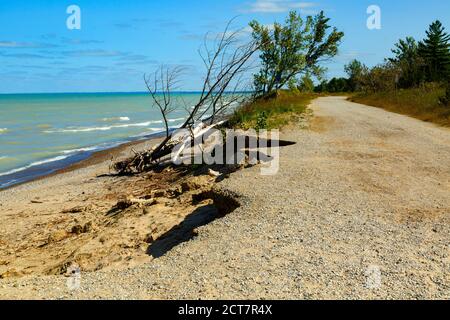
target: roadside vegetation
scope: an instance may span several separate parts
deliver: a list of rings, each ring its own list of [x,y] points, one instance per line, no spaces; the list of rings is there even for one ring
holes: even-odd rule
[[[345,93],[350,96],[350,100],[361,103],[383,108],[387,110],[415,117],[419,119],[450,127],[450,36],[440,21],[434,21],[426,32],[426,38],[420,41],[410,37],[398,41],[392,50],[393,56],[373,68],[369,68],[360,61],[354,60],[344,67],[348,78],[334,78],[329,81],[324,81],[315,87],[315,92],[340,93]]]
[[[262,25],[256,21],[251,22],[250,26],[253,31],[252,36],[254,41],[259,44],[259,56],[260,66],[259,71],[255,74],[253,83],[254,95],[252,99],[236,110],[230,121],[232,126],[244,129],[254,128],[258,130],[279,128],[297,119],[301,114],[305,112],[310,101],[315,97],[312,77],[321,78],[326,70],[322,65],[323,62],[333,58],[337,53],[344,34],[329,25],[330,19],[321,12],[315,16],[309,16],[304,19],[294,10],[288,16],[283,24],[277,23],[270,27]]]
[[[246,104],[236,110],[230,120],[230,126],[246,130],[253,128],[256,130],[280,128],[290,123],[299,119],[305,112],[311,100],[319,95],[312,93],[302,93],[297,91],[281,90],[276,95],[266,98],[261,98]]]
[[[434,84],[428,84],[421,87],[416,88],[366,93],[360,93],[352,96],[350,99],[352,101],[385,109],[389,111],[411,116],[421,120],[434,123],[445,126],[450,126],[450,107],[442,103],[441,100],[445,95],[445,90],[442,86]]]

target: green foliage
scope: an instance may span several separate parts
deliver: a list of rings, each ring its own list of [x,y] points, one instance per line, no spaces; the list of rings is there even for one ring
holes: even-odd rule
[[[294,120],[306,110],[309,103],[315,96],[312,94],[303,94],[284,91],[280,90],[277,94],[272,96],[269,98],[260,98],[239,107],[234,113],[230,120],[230,125],[235,128],[247,129],[254,128],[259,129],[263,128],[268,129],[280,128]]]
[[[305,93],[313,93],[315,88],[314,83],[310,75],[308,73],[301,78],[298,88],[299,91]]]
[[[340,93],[353,91],[351,89],[350,82],[348,79],[344,78],[333,78],[328,82],[325,81],[315,88],[316,93],[317,92],[339,93]]]
[[[300,92],[299,89],[299,87],[297,83],[296,79],[293,78],[289,80],[288,85],[287,85],[290,92],[295,93],[296,93],[296,94]]]
[[[255,130],[260,130],[267,129],[267,119],[268,117],[265,111],[263,111],[258,114],[257,121],[256,125]]]
[[[446,126],[450,126],[450,108],[442,104],[442,100],[445,96],[445,90],[441,85],[434,83],[427,83],[415,88],[387,91],[370,92],[357,94],[352,97],[352,101],[374,106],[382,108],[390,111],[408,115],[422,120],[431,122]]]
[[[418,42],[410,36],[399,41],[391,52],[395,55],[382,64],[376,66],[370,70],[363,67],[359,77],[355,77],[360,92],[352,97],[354,101],[382,108],[446,126],[450,126],[450,36],[446,32],[441,22],[435,21],[430,26],[423,41]],[[354,73],[349,70],[359,68],[353,67],[345,68],[351,78]]]
[[[368,68],[362,63],[355,59],[348,64],[344,66],[344,69],[348,76],[349,76],[348,81],[349,91],[353,91],[352,92],[360,90],[360,86],[362,79],[363,76],[368,73]]]
[[[428,31],[426,32],[427,36],[423,41],[419,43],[419,54],[424,59],[425,65],[426,79],[433,82],[446,81],[450,75],[450,35],[445,32],[445,29],[440,21],[436,21],[431,24]]]
[[[417,42],[413,37],[407,37],[398,41],[392,50],[394,56],[388,59],[382,64],[380,64],[370,69],[356,59],[345,66],[345,70],[349,77],[349,83],[350,91],[367,92],[391,91],[397,89],[405,89],[418,87],[428,82],[443,83],[449,82],[450,74],[450,36],[445,31],[445,29],[439,21],[437,21],[430,25],[426,38],[421,42]],[[323,83],[315,90],[333,92],[333,89],[329,83]]]
[[[320,76],[324,70],[320,65],[321,60],[332,58],[337,54],[339,45],[344,35],[335,28],[328,32],[331,27],[328,23],[330,19],[325,17],[323,11],[314,17],[308,16],[304,21],[297,12],[292,11],[287,18],[284,25],[277,23],[273,24],[273,30],[269,27],[262,25],[258,21],[253,21],[249,24],[253,30],[252,36],[259,43],[261,52],[260,56],[261,62],[261,67],[259,72],[254,77],[254,82],[255,90],[258,96],[265,96],[286,86],[291,80],[296,78],[299,74],[308,72],[316,76]]]
[[[371,69],[368,73],[363,75],[361,85],[362,91],[369,92],[386,91],[395,90],[397,87],[400,71],[397,66],[387,61],[386,63],[378,65]]]
[[[390,51],[396,55],[392,58],[389,58],[388,61],[399,68],[400,72],[398,80],[398,86],[402,88],[408,88],[416,86],[423,82],[424,78],[423,70],[424,64],[423,58],[419,55],[419,46],[415,39],[407,36],[405,40],[399,40],[399,42],[395,44],[395,48]]]

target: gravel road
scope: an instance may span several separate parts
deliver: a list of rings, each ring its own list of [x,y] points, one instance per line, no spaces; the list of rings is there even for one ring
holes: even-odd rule
[[[282,139],[297,142],[291,146],[281,148],[280,172],[273,176],[261,176],[259,165],[237,172],[219,184],[220,188],[240,195],[241,206],[233,212],[198,229],[198,236],[177,246],[159,258],[140,266],[125,270],[81,274],[79,289],[69,291],[64,277],[30,277],[0,280],[0,298],[40,298],[173,299],[261,299],[450,299],[450,130],[379,109],[348,102],[339,96],[316,99],[311,105],[314,115],[309,129],[290,127],[280,134]]]

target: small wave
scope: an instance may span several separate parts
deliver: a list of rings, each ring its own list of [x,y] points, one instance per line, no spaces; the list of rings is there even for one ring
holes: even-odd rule
[[[168,119],[168,122],[171,123],[185,120],[185,118],[176,118],[172,119]]]
[[[5,133],[8,131],[8,128],[0,128],[0,134]]]
[[[40,161],[34,162],[26,166],[8,171],[9,172],[0,173],[0,176],[4,176],[12,174],[23,171],[32,167],[38,166],[44,164],[58,161],[66,159],[69,156],[58,156],[56,157]]]
[[[109,118],[103,118],[102,121],[107,122],[120,121],[124,122],[126,121],[130,121],[130,118],[128,117],[113,117]]]
[[[115,125],[100,127],[89,127],[71,128],[56,130],[50,130],[42,131],[45,133],[73,133],[82,132],[103,131],[107,131],[113,129],[119,128],[138,127],[146,127],[152,124],[157,124],[163,122],[160,120],[158,121],[151,121],[139,123],[126,124],[120,125]]]
[[[208,103],[201,105],[199,108],[199,110],[202,109],[204,110],[210,107],[210,104],[206,104]],[[189,108],[191,109],[195,109],[196,105],[194,105]]]
[[[0,183],[0,188],[4,188],[12,185],[19,180],[15,179],[12,179],[14,180],[11,180],[5,183],[1,184]]]
[[[213,114],[206,114],[199,120],[203,120],[201,121],[209,119],[212,115]]]
[[[81,152],[85,152],[94,151],[100,149],[99,145],[94,147],[89,147],[74,149],[68,150],[64,150],[60,152],[63,154],[72,154]]]

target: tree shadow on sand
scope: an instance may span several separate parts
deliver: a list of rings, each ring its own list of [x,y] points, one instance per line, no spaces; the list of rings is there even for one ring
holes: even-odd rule
[[[202,206],[196,209],[190,214],[178,225],[168,231],[148,246],[147,253],[155,258],[158,258],[164,255],[173,248],[182,243],[190,240],[197,236],[197,228],[208,224],[215,220],[223,217],[237,209],[240,205],[235,195],[224,194],[216,190],[212,190],[193,196],[193,204],[199,203],[204,200],[213,199],[213,204]],[[196,174],[206,174],[208,169],[213,169],[218,171],[220,175],[215,182],[220,182],[230,173],[238,169],[232,166],[222,165],[203,166]],[[295,142],[279,140],[280,141],[268,140],[264,143],[269,148],[274,146],[281,147],[291,146],[296,144]],[[271,156],[265,154],[258,151],[257,158],[263,162],[271,160]],[[244,145],[248,146],[248,140]],[[248,154],[248,150],[244,152]]]
[[[176,246],[184,242],[188,241],[197,236],[196,228],[206,225],[215,220],[223,217],[232,212],[241,205],[239,203],[233,196],[223,194],[213,190],[193,196],[193,203],[199,203],[207,199],[212,199],[214,204],[205,205],[196,209],[190,214],[178,225],[174,227],[159,238],[148,247],[147,253],[155,258],[159,258]]]

